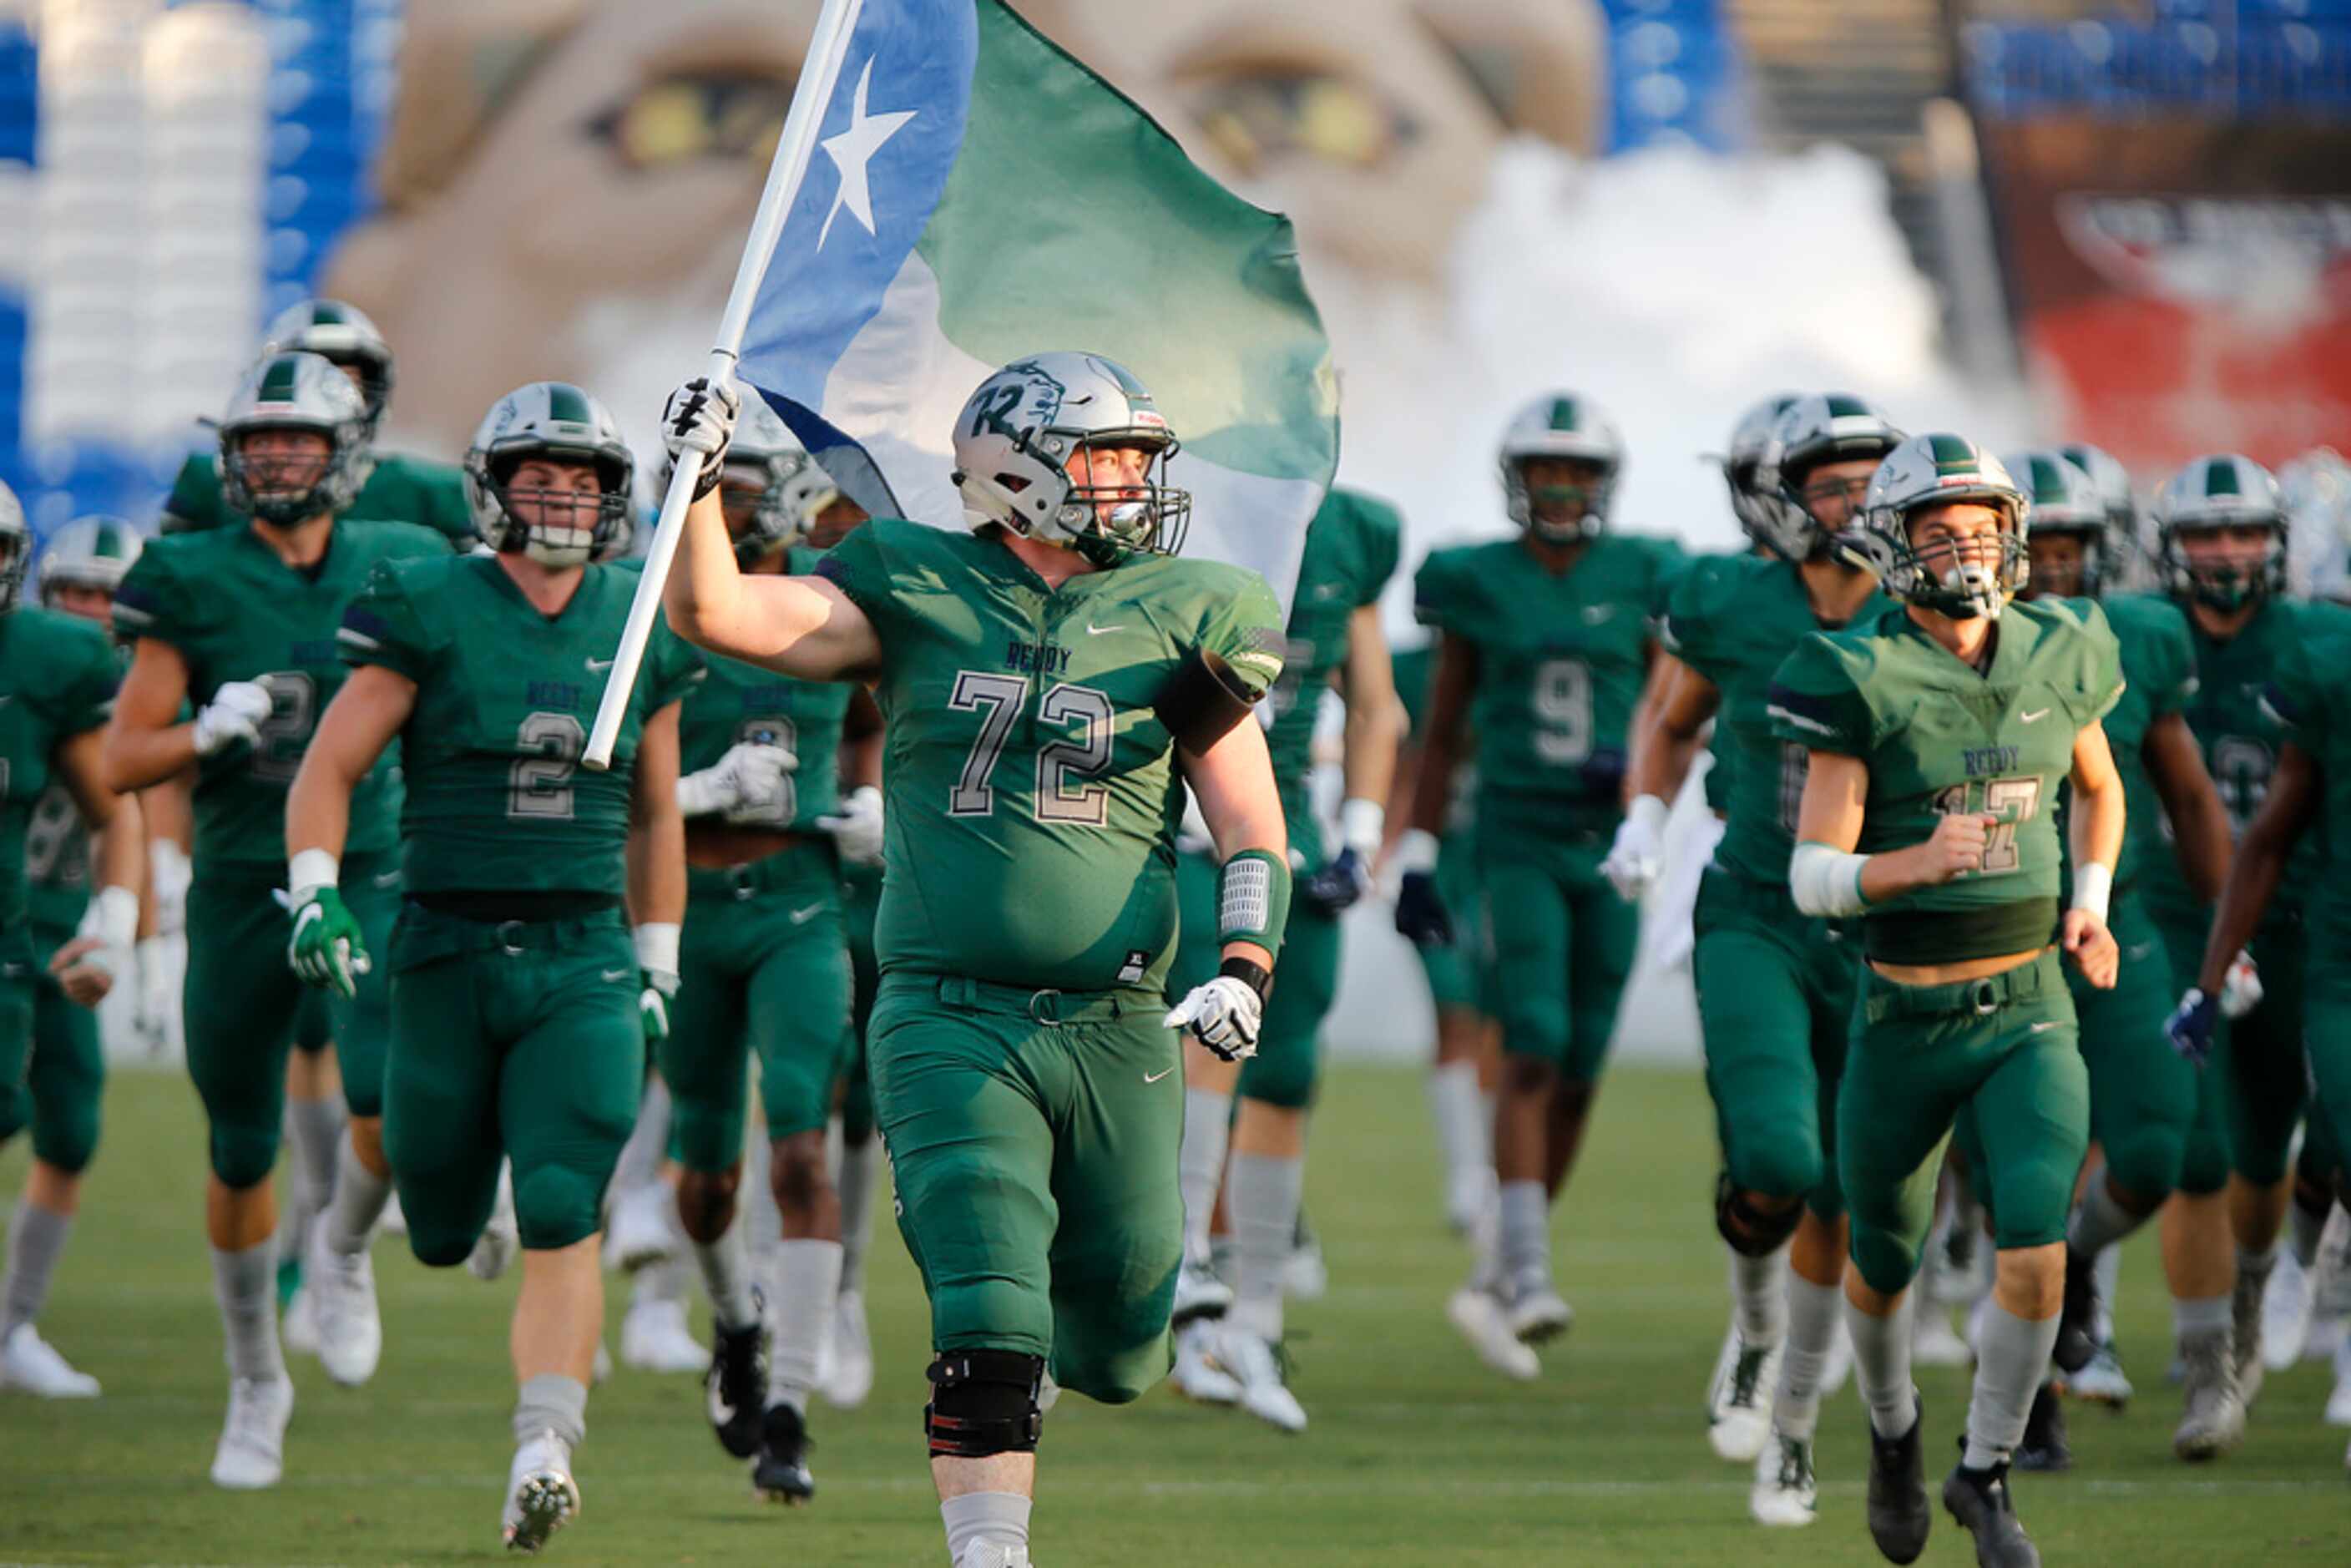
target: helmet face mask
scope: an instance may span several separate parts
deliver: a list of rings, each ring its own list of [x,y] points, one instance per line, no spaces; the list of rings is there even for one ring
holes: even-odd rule
[[[1871,560],[1886,592],[1894,599],[1956,619],[1996,619],[2028,581],[2028,499],[1996,456],[1961,436],[1932,433],[1907,438],[1886,456],[1871,480],[1859,533],[1851,537],[1850,546]],[[1991,507],[1998,521],[1997,544],[1991,552],[1963,549],[1951,526],[1958,517],[1939,519],[1935,515],[1961,501]],[[1921,528],[1929,535],[1922,545],[1917,536]]]
[[[1817,518],[1804,493],[1816,470],[1831,463],[1880,462],[1901,444],[1904,435],[1865,402],[1849,393],[1832,392],[1795,397],[1775,420],[1761,457],[1752,487],[1753,535],[1784,559],[1801,563],[1834,553],[1846,564],[1872,570],[1866,552],[1852,538],[1861,521],[1855,507],[1841,527],[1831,528]]]
[[[721,497],[738,564],[746,568],[807,538],[818,516],[840,493],[764,399],[755,392],[746,397],[721,478]]]
[[[588,393],[567,382],[529,382],[495,403],[477,432],[465,462],[466,491],[476,530],[494,551],[518,552],[551,569],[583,565],[606,554],[630,526],[634,460],[609,412]],[[542,465],[586,466],[597,481],[594,490],[546,484],[516,483],[554,476]]]
[[[2032,521],[2030,594],[2056,597],[2098,597],[2113,580],[2117,545],[2109,500],[2097,480],[2060,448],[2030,449],[2008,455],[2002,463],[2029,499]],[[2078,548],[2049,548],[2058,540],[2078,541]]]
[[[1190,521],[1191,496],[1166,482],[1167,465],[1181,445],[1143,385],[1121,365],[1094,354],[1057,350],[1009,363],[980,384],[958,413],[954,439],[955,481],[964,500],[967,525],[976,529],[999,525],[1019,535],[1074,550],[1096,566],[1112,567],[1136,555],[1179,552]],[[1145,458],[1134,478],[1103,484],[1093,458],[1078,465],[1078,454],[1107,448],[1139,451]]]
[[[1531,535],[1549,544],[1571,544],[1594,538],[1605,530],[1625,459],[1624,443],[1614,422],[1596,402],[1577,393],[1563,392],[1539,396],[1520,407],[1507,425],[1499,446],[1499,465],[1508,517]],[[1538,483],[1531,465],[1546,462],[1558,467],[1579,465],[1583,475],[1557,472]]]
[[[368,453],[368,419],[361,395],[340,369],[319,356],[302,351],[266,356],[255,367],[232,399],[219,427],[219,459],[224,497],[232,508],[266,525],[287,528],[347,507],[362,489],[371,467]],[[289,443],[268,439],[277,432],[305,433],[325,440],[323,456],[307,457],[288,450]]]
[[[127,520],[109,516],[89,516],[72,520],[48,538],[36,568],[37,593],[44,607],[56,608],[58,595],[73,588],[103,594],[110,598],[143,549],[143,539]]]
[[[9,613],[18,607],[31,555],[31,536],[21,505],[13,491],[4,483],[0,483],[0,614]]]
[[[356,308],[338,300],[316,298],[287,308],[272,319],[265,334],[264,355],[295,351],[316,353],[354,375],[366,410],[367,431],[371,440],[383,417],[394,382],[394,361],[387,342],[371,320]]]
[[[2229,615],[2288,591],[2289,520],[2275,480],[2262,465],[2236,454],[2220,454],[2194,459],[2163,486],[2154,507],[2159,561],[2168,592],[2175,599]],[[2196,543],[2245,528],[2267,533],[2267,543],[2257,557],[2244,559],[2213,558],[2238,554]]]

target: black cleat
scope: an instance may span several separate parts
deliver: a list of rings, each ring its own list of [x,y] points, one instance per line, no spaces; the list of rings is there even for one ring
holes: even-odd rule
[[[2042,1557],[2016,1517],[2008,1483],[2009,1465],[2002,1464],[1987,1470],[1972,1470],[1962,1464],[1952,1470],[1942,1489],[1943,1503],[1956,1521],[1973,1536],[1978,1568],[2040,1568]]]
[[[2059,1329],[2051,1357],[2060,1371],[2068,1374],[2078,1373],[2089,1364],[2097,1349],[2096,1321],[2098,1314],[2094,1256],[2067,1248],[2064,1283]]]
[[[2022,1441],[2013,1456],[2013,1469],[2029,1472],[2057,1472],[2071,1469],[2072,1458],[2066,1430],[2064,1405],[2053,1386],[2045,1383],[2036,1391]]]
[[[788,1404],[777,1404],[767,1408],[752,1476],[755,1491],[766,1500],[793,1506],[810,1501],[817,1488],[804,1457],[811,1446],[801,1414]]]
[[[727,1453],[741,1459],[758,1452],[768,1383],[768,1339],[762,1299],[755,1289],[753,1295],[757,1313],[751,1325],[735,1331],[715,1325],[712,1360],[705,1376],[706,1413],[717,1438]]]
[[[1870,1426],[1871,1459],[1867,1490],[1867,1522],[1874,1542],[1886,1559],[1901,1565],[1914,1562],[1922,1552],[1931,1528],[1931,1505],[1925,1490],[1921,1441],[1923,1431],[1923,1400],[1914,1395],[1916,1415],[1910,1429],[1900,1438],[1886,1439]]]

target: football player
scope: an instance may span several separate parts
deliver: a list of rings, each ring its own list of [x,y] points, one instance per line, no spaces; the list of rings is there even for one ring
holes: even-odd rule
[[[608,771],[578,764],[638,577],[596,562],[628,517],[633,461],[610,413],[577,386],[537,382],[503,397],[486,415],[465,461],[467,491],[477,529],[495,554],[378,563],[336,636],[351,674],[322,719],[286,809],[295,967],[344,989],[380,957],[391,975],[392,1030],[382,1130],[416,1258],[434,1268],[467,1260],[493,1207],[502,1157],[510,1159],[523,1267],[510,1343],[518,1395],[502,1534],[510,1549],[535,1552],[580,1508],[571,1456],[580,1440],[602,1310],[599,1204],[636,1115],[648,1040],[660,1040],[677,987],[685,876],[676,777],[679,700],[703,674],[700,658],[657,625]],[[405,901],[388,946],[374,940],[346,904],[351,801],[397,738],[404,774]]]
[[[1177,559],[1190,498],[1165,482],[1176,436],[1134,376],[1100,356],[1061,351],[1015,361],[986,379],[956,417],[952,439],[970,533],[876,518],[833,548],[812,578],[742,574],[714,499],[692,511],[665,601],[678,630],[708,647],[799,678],[870,680],[886,727],[885,870],[875,939],[883,975],[867,1047],[876,1111],[896,1177],[902,1230],[925,1280],[935,1350],[926,1426],[950,1555],[961,1568],[1025,1565],[1044,1377],[1112,1404],[1134,1400],[1164,1374],[1184,1219],[1175,1171],[1184,1109],[1176,1030],[1237,1059],[1255,1049],[1291,891],[1280,800],[1252,708],[1280,674],[1280,617],[1264,580],[1233,567]],[[1219,880],[1218,973],[1169,1010],[1162,995],[1177,930],[1172,833],[1187,783],[1226,858]],[[665,439],[722,455],[737,394],[696,380],[673,394]]]
[[[1765,553],[1701,559],[1673,589],[1661,639],[1677,672],[1634,749],[1631,805],[1604,868],[1623,896],[1635,904],[1657,874],[1669,805],[1683,781],[1674,763],[1713,721],[1717,775],[1726,779],[1727,828],[1699,891],[1693,968],[1722,1156],[1714,1218],[1729,1255],[1733,1317],[1708,1392],[1708,1441],[1720,1458],[1758,1465],[1751,1511],[1763,1524],[1808,1525],[1817,1504],[1813,1447],[1824,1365],[1836,1333],[1845,1239],[1834,1167],[1834,1110],[1859,958],[1844,925],[1799,913],[1789,901],[1786,873],[1806,754],[1776,737],[1769,702],[1772,675],[1794,642],[1886,607],[1856,532],[1858,503],[1879,463],[1902,436],[1867,403],[1844,393],[1796,398],[1775,423],[1745,514]]]
[[[2105,917],[2125,823],[2125,795],[2099,723],[2124,689],[2116,643],[2095,605],[2010,602],[2027,580],[2027,499],[1998,460],[1967,439],[1941,434],[1908,437],[1870,479],[1859,536],[1896,607],[1800,643],[1775,675],[1770,699],[1778,737],[1808,752],[1788,883],[1800,911],[1859,923],[1865,956],[1836,1113],[1838,1176],[1852,1226],[1845,1301],[1872,1442],[1866,1517],[1875,1543],[1890,1562],[1911,1563],[1922,1552],[1932,1518],[1923,1476],[1923,1410],[1910,1375],[1912,1289],[1931,1221],[1939,1153],[1956,1121],[1970,1121],[1984,1156],[1973,1173],[1994,1218],[1998,1280],[1983,1326],[1961,1459],[1941,1498],[1991,1568],[2025,1568],[2041,1561],[2012,1508],[2007,1472],[2058,1338],[2065,1226],[2088,1131],[2087,1080],[2060,953],[2099,988],[2112,987],[2119,959]],[[2067,782],[2073,901],[2061,915],[2057,790]]]
[[[260,354],[264,360],[287,352],[315,353],[340,367],[360,392],[366,406],[359,455],[354,460],[358,486],[342,502],[359,517],[406,519],[435,529],[456,549],[469,549],[476,542],[459,470],[449,465],[376,449],[375,443],[394,384],[394,360],[390,347],[369,318],[351,305],[317,298],[287,307],[269,323]],[[240,520],[235,499],[225,497],[221,467],[212,453],[198,452],[186,460],[165,503],[161,526],[165,533],[217,528]]]
[[[0,1385],[50,1398],[97,1396],[100,1385],[43,1340],[36,1325],[75,1220],[80,1177],[95,1151],[104,1067],[92,1009],[132,962],[145,850],[136,800],[111,789],[100,762],[100,736],[120,673],[110,640],[77,611],[22,605],[32,540],[16,496],[0,485],[0,1144],[30,1125],[34,1159],[9,1225],[5,1276],[0,1276]],[[92,867],[84,824],[95,831],[96,864]]]
[[[273,1170],[285,1104],[287,1053],[303,1021],[308,992],[285,965],[282,829],[285,796],[324,706],[344,682],[333,643],[343,612],[378,559],[448,553],[441,536],[410,523],[340,518],[363,477],[366,413],[360,393],[340,370],[317,355],[288,353],[264,360],[233,398],[219,432],[226,497],[247,524],[154,541],[118,588],[113,622],[134,653],[105,743],[108,771],[119,789],[145,788],[195,768],[195,876],[187,896],[189,954],[183,996],[188,1063],[210,1128],[206,1224],[232,1376],[229,1412],[211,1473],[216,1484],[235,1489],[275,1485],[293,1395],[276,1335]],[[381,977],[353,974],[328,1002],[351,1120],[329,1172],[313,1172],[314,1188],[334,1194],[306,1238],[305,1281],[316,1298],[320,1358],[337,1382],[356,1385],[372,1375],[382,1344],[366,1240],[389,1190],[378,1122],[388,1019]],[[344,891],[355,916],[381,937],[397,909],[399,779],[389,762],[370,775],[355,801]]]
[[[2058,449],[2022,452],[2004,462],[2031,501],[2030,577],[2021,599],[2098,599],[2118,644],[2127,688],[2103,725],[2131,808],[2108,917],[2121,956],[2116,986],[2101,989],[2077,973],[2069,975],[2090,1086],[2094,1156],[2068,1225],[2067,1286],[2062,1358],[2083,1364],[2066,1385],[2081,1396],[2120,1405],[2131,1392],[2113,1347],[2103,1261],[2186,1183],[2192,1197],[2219,1193],[2226,1176],[2216,1161],[2192,1173],[2186,1164],[2197,1099],[2195,1071],[2158,1040],[2172,998],[2170,961],[2137,890],[2142,860],[2161,853],[2166,821],[2179,871],[2200,903],[2216,896],[2230,859],[2228,822],[2183,713],[2196,688],[2194,653],[2184,615],[2167,600],[2116,591],[2125,545],[2095,478]],[[2046,1387],[2037,1394],[2018,1468],[2061,1469],[2068,1462],[2060,1406]],[[2168,1250],[2164,1262],[2182,1323],[2213,1317],[2227,1303],[2189,1258]]]
[[[2321,850],[2314,839],[2302,841],[2247,947],[2261,998],[2222,1030],[2209,1069],[2198,1076],[2199,1106],[2179,1204],[2168,1223],[2170,1247],[2198,1260],[2203,1298],[2231,1285],[2229,1379],[2217,1352],[2209,1301],[2180,1331],[2200,1349],[2186,1357],[2189,1413],[2174,1438],[2182,1458],[2203,1458],[2234,1445],[2263,1376],[2261,1310],[2291,1191],[2290,1145],[2306,1098],[2303,902],[2317,873]],[[2187,614],[2198,686],[2185,712],[2236,837],[2260,811],[2284,733],[2259,701],[2279,661],[2324,612],[2287,599],[2288,521],[2273,478],[2248,458],[2226,454],[2196,458],[2164,484],[2153,507],[2165,591]],[[2167,857],[2151,857],[2143,880],[2179,988],[2192,987],[2209,932],[2208,906]],[[2227,1169],[2225,1196],[2210,1190],[2220,1162]]]
[[[1467,761],[1478,768],[1477,853],[1505,1058],[1493,1138],[1499,1196],[1496,1238],[1448,1312],[1475,1346],[1506,1333],[1531,1345],[1565,1331],[1573,1314],[1552,1281],[1548,1208],[1573,1167],[1637,942],[1637,914],[1614,895],[1598,869],[1621,813],[1626,745],[1654,650],[1650,625],[1682,558],[1670,542],[1612,533],[1609,509],[1625,455],[1614,426],[1588,397],[1564,392],[1534,399],[1513,417],[1500,440],[1499,477],[1517,538],[1434,552],[1416,578],[1416,615],[1440,632],[1411,831],[1398,844],[1397,930],[1417,945],[1451,941],[1452,925],[1433,878],[1453,771]]]
[[[1287,627],[1282,674],[1259,709],[1281,794],[1293,864],[1301,870],[1283,937],[1283,983],[1268,1006],[1255,1055],[1234,1063],[1203,1048],[1186,1051],[1186,1105],[1179,1172],[1186,1213],[1186,1260],[1176,1317],[1200,1312],[1179,1341],[1176,1385],[1191,1398],[1238,1406],[1285,1431],[1303,1430],[1307,1415],[1286,1384],[1282,1362],[1284,1271],[1299,1228],[1307,1117],[1319,1075],[1320,1028],[1337,994],[1341,914],[1364,894],[1384,833],[1385,803],[1399,729],[1386,643],[1376,602],[1397,561],[1403,521],[1392,507],[1357,492],[1333,488],[1310,522]],[[1168,977],[1172,1001],[1213,978],[1217,950],[1217,864],[1208,852],[1186,852],[1178,869],[1184,934]],[[1322,691],[1334,684],[1346,703],[1339,847],[1328,854],[1312,798],[1314,735]],[[1209,1223],[1221,1181],[1232,1239],[1229,1305],[1208,1306],[1222,1281],[1206,1280]]]

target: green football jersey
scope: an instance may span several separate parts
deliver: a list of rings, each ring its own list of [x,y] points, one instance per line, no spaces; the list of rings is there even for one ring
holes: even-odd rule
[[[1619,815],[1629,727],[1645,683],[1653,626],[1685,559],[1670,540],[1604,534],[1564,574],[1549,573],[1517,538],[1432,552],[1416,579],[1416,612],[1421,621],[1473,646],[1479,661],[1468,720],[1476,734],[1479,820],[1525,824],[1532,831],[1597,831]]]
[[[87,909],[91,891],[92,838],[71,791],[59,780],[52,783],[36,802],[26,831],[24,861],[28,884],[28,918],[35,926],[51,932],[75,930]],[[110,642],[119,676],[127,667],[128,647]]]
[[[1322,862],[1322,830],[1311,800],[1311,749],[1322,691],[1346,658],[1350,619],[1356,609],[1374,603],[1397,566],[1403,521],[1394,508],[1365,495],[1333,489],[1315,515],[1308,529],[1286,632],[1282,673],[1260,707],[1295,860],[1311,868]]]
[[[458,550],[470,550],[478,541],[465,491],[463,471],[456,465],[395,453],[377,452],[367,481],[342,515],[350,517],[400,520],[429,528]],[[225,504],[216,452],[194,452],[184,461],[163,507],[162,530],[166,534],[210,530],[248,520]]]
[[[1416,746],[1424,737],[1436,662],[1436,648],[1433,643],[1392,651],[1392,679],[1407,720],[1407,736]],[[1444,821],[1444,834],[1448,841],[1467,832],[1474,821],[1475,766],[1457,768]]]
[[[2332,604],[2305,607],[2305,629],[2281,654],[2263,698],[2265,716],[2279,727],[2280,737],[2298,745],[2322,770],[2324,789],[2313,823],[2304,832],[2296,858],[2314,846],[2319,861],[2310,880],[2306,914],[2312,954],[2341,954],[2351,933],[2351,867],[2342,863],[2351,851],[2343,824],[2351,821],[2351,691],[2343,675],[2351,656],[2351,612]]]
[[[1280,674],[1281,614],[1262,578],[1229,565],[1154,556],[1078,576],[1052,591],[998,538],[879,518],[851,533],[817,568],[864,611],[883,649],[875,697],[885,722],[885,870],[874,942],[882,968],[943,973],[1008,985],[1081,990],[1162,986],[1178,930],[1174,841],[1183,795],[1171,735],[1154,711],[1154,702],[1195,648],[1220,654],[1259,699]]]
[[[1772,680],[1791,648],[1823,627],[1814,615],[1799,569],[1783,560],[1743,554],[1704,558],[1693,562],[1671,592],[1660,639],[1662,645],[1713,685],[1720,695],[1711,746],[1717,759],[1709,777],[1708,803],[1725,811],[1727,828],[1713,855],[1714,863],[1754,883],[1778,886],[1786,881],[1806,771],[1807,748],[1780,737],[1771,708]],[[1853,619],[1855,625],[1873,620],[1892,602],[1875,592]],[[1722,779],[1719,800],[1710,780]]]
[[[1775,673],[1770,700],[1777,737],[1814,749],[1859,758],[1870,770],[1865,814],[1857,849],[1865,854],[1902,850],[1929,838],[1940,815],[1959,810],[1996,815],[1980,871],[1871,906],[1865,914],[1865,943],[1870,957],[1898,964],[1949,963],[2037,948],[2053,937],[2064,859],[2056,822],[2057,789],[2070,773],[2076,736],[2112,709],[2124,687],[2117,645],[2098,606],[2086,601],[2044,601],[2010,605],[1998,623],[1990,667],[1980,674],[1938,643],[1896,604],[1843,632],[1807,635]]]
[[[2126,792],[2127,814],[2126,838],[2116,873],[2116,884],[2127,885],[2146,869],[2151,859],[2171,861],[2160,800],[2146,764],[2144,750],[2147,733],[2158,720],[2185,710],[2199,685],[2187,617],[2168,600],[2148,595],[2116,595],[2100,602],[2118,645],[2127,689],[2103,723]]]
[[[324,559],[311,571],[290,568],[247,526],[152,540],[116,591],[113,614],[118,635],[158,640],[177,649],[188,666],[188,702],[201,709],[223,684],[268,677],[275,706],[254,747],[235,744],[200,761],[193,798],[196,858],[202,862],[283,865],[285,798],[319,718],[347,676],[334,640],[344,612],[379,560],[448,554],[439,538],[412,524],[337,521]],[[397,837],[398,759],[387,757],[362,782],[353,798],[350,848],[353,853],[390,850]]]
[[[590,565],[564,610],[550,619],[533,607],[494,556],[431,557],[382,562],[343,618],[338,640],[350,665],[381,665],[416,683],[415,705],[401,736],[406,797],[400,821],[405,889],[410,894],[461,892],[623,894],[633,764],[645,720],[704,678],[704,659],[658,621],[607,771],[579,766],[614,658],[639,576],[616,567]]]
[[[831,814],[839,808],[838,767],[842,722],[853,691],[848,684],[800,682],[744,661],[705,653],[708,674],[685,698],[680,716],[681,772],[693,773],[714,766],[734,744],[771,739],[795,753],[799,766],[786,777],[778,808],[748,825],[784,831],[816,831],[815,819]],[[812,570],[821,553],[796,548],[789,555],[789,571],[798,576]]]
[[[104,630],[86,621],[27,605],[0,615],[0,930],[15,929],[28,922],[29,838],[37,808],[51,788],[53,755],[59,742],[104,726],[120,682],[120,667]],[[68,837],[83,836],[78,813],[68,800],[72,831]]]

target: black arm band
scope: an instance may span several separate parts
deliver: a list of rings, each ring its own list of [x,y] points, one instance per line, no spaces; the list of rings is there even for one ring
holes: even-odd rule
[[[1252,713],[1255,701],[1232,666],[1215,652],[1195,646],[1162,688],[1154,702],[1154,712],[1181,747],[1196,754],[1204,753]]]
[[[1255,991],[1261,1002],[1270,1000],[1274,977],[1270,971],[1249,958],[1238,955],[1224,958],[1217,970],[1218,976],[1237,978]]]

